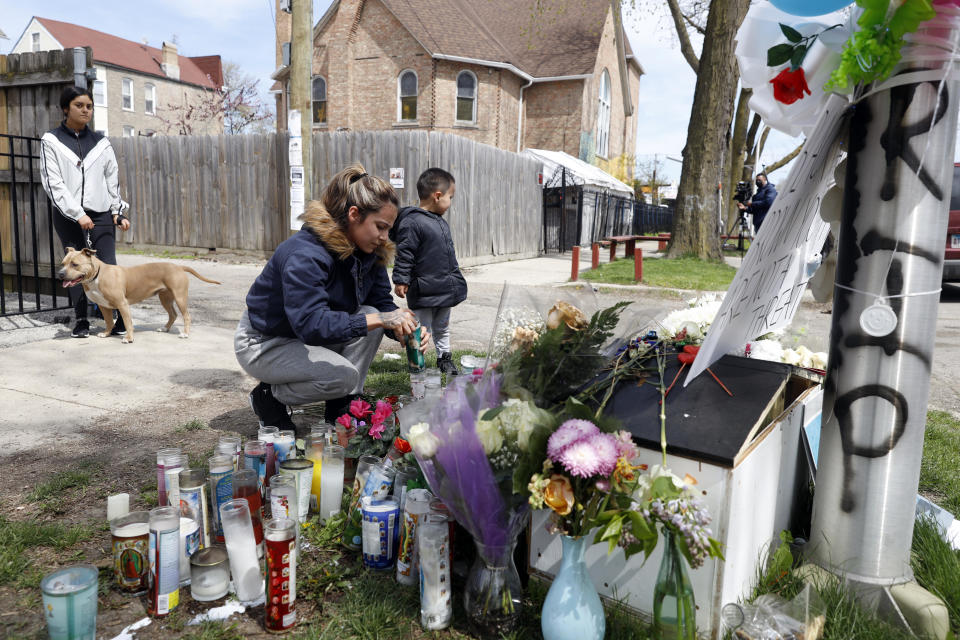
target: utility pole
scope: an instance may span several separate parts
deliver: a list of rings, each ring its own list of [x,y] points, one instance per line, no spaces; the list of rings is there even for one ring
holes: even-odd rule
[[[290,109],[299,110],[301,127],[304,202],[311,200],[312,168],[312,97],[311,88],[313,45],[312,29],[313,21],[312,17],[313,13],[312,0],[291,0],[292,10],[292,25],[290,63]],[[291,131],[291,135],[297,135]]]

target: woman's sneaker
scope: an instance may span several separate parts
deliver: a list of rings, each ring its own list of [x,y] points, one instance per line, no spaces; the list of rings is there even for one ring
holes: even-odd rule
[[[259,419],[260,426],[275,426],[283,430],[296,430],[296,425],[291,419],[288,407],[276,399],[273,395],[269,384],[261,382],[251,391],[248,397],[252,409]]]
[[[74,338],[89,338],[90,324],[86,318],[82,318],[77,321],[72,330],[71,335]]]

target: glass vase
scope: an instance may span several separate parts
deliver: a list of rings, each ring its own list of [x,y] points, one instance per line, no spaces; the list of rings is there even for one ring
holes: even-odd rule
[[[485,545],[476,541],[477,557],[472,566],[465,585],[464,604],[470,626],[475,635],[484,638],[497,638],[511,633],[519,627],[522,602],[522,587],[519,575],[513,559],[513,554],[516,543],[515,539],[504,545]]]
[[[674,532],[665,530],[664,552],[655,587],[653,608],[654,618],[653,637],[658,640],[696,640],[696,609],[693,589],[686,564],[686,560],[677,545]]]
[[[560,569],[553,581],[543,605],[541,616],[541,629],[545,640],[602,640],[605,633],[605,618],[602,603],[588,571],[585,560],[585,551],[592,543],[592,539],[561,536],[562,546],[562,561]]]

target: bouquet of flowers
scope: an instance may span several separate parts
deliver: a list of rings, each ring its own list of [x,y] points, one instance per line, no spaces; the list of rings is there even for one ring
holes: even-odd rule
[[[540,471],[531,476],[526,488],[530,505],[535,509],[550,508],[553,532],[576,538],[584,536],[601,523],[600,516],[612,504],[629,504],[629,493],[623,493],[636,479],[637,471],[642,467],[631,464],[638,454],[629,432],[621,431],[614,434],[602,432],[592,420],[580,418],[571,418],[564,421],[550,434],[543,452],[538,452],[542,461]]]
[[[345,456],[349,458],[358,458],[363,455],[374,455],[382,458],[386,454],[397,435],[397,427],[393,407],[389,401],[377,400],[375,407],[360,398],[350,403],[348,412],[338,417],[335,422],[344,428],[347,439]]]
[[[509,633],[519,623],[521,585],[512,558],[516,537],[526,523],[529,507],[525,498],[513,493],[513,466],[529,439],[538,410],[531,403],[517,402],[500,405],[500,377],[490,371],[476,382],[465,381],[449,385],[426,421],[411,426],[407,436],[432,492],[443,500],[453,516],[474,538],[479,559],[471,571],[465,591],[465,606],[471,625],[485,636]]]

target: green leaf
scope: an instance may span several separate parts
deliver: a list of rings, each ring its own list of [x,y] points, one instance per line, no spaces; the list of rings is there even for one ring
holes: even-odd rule
[[[635,511],[630,511],[629,516],[631,523],[631,532],[633,536],[642,541],[652,537],[656,540],[657,534],[656,529],[650,525],[642,515]]]
[[[506,407],[502,405],[501,406],[490,409],[483,414],[480,418],[480,420],[485,421],[491,421],[497,417]]]
[[[933,8],[930,0],[906,0],[895,12],[889,23],[890,34],[896,39],[901,39],[905,34],[914,32],[918,29],[921,23],[936,17],[936,12]]]
[[[780,23],[779,25],[785,37],[792,43],[798,43],[802,41],[803,37],[801,33],[795,29],[787,25]]]
[[[796,69],[800,67],[807,53],[807,47],[802,45],[795,47],[792,55],[790,59],[791,68]]]
[[[858,20],[858,25],[865,29],[879,25],[885,22],[890,0],[857,0],[857,5],[865,10]]]
[[[770,48],[767,53],[767,65],[771,67],[779,66],[788,62],[793,54],[794,49],[794,45],[783,43]]]
[[[619,538],[623,523],[623,516],[612,519],[605,529],[603,535],[603,539],[613,539],[614,544]]]

